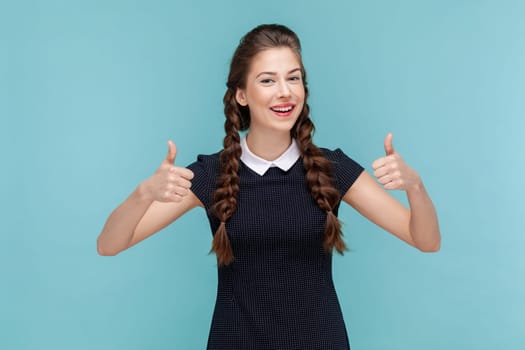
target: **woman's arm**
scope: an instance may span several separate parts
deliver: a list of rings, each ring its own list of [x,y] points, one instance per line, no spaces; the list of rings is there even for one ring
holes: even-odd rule
[[[440,233],[438,221],[434,206],[419,176],[414,170],[407,166],[397,152],[392,147],[392,137],[390,133],[385,139],[385,146],[386,156],[378,159],[373,164],[374,174],[379,182],[385,189],[392,190],[397,189],[406,191],[410,209],[405,207],[383,189],[367,172],[363,172],[343,197],[342,199],[374,223],[411,245],[425,252],[434,252],[440,250]]]
[[[115,255],[150,236],[162,229],[191,209],[202,204],[190,190],[193,173],[188,169],[174,166],[176,151],[175,145],[170,140],[168,154],[156,172],[149,178],[141,183],[133,193],[120,205],[113,211],[107,220],[97,240],[97,250],[100,255]]]

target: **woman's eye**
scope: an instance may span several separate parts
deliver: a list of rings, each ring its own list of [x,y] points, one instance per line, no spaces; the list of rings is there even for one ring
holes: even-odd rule
[[[273,82],[273,80],[271,79],[265,79],[261,80],[261,83],[265,84],[269,84]]]
[[[301,79],[301,77],[297,76],[293,76],[289,78],[291,81],[300,81]]]

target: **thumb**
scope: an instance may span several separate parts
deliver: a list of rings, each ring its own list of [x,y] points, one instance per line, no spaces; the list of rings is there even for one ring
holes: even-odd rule
[[[384,146],[385,152],[387,156],[390,155],[394,154],[395,151],[392,143],[393,135],[390,133],[388,133],[384,140]]]
[[[165,159],[165,161],[169,163],[170,164],[174,164],[177,153],[176,147],[174,143],[170,140],[168,142],[168,153]]]

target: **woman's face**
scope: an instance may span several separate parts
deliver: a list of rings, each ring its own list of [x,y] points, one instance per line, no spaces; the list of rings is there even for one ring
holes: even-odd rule
[[[292,49],[286,47],[282,48],[273,48],[261,52],[253,58],[246,80],[246,87],[236,91],[236,101],[243,106],[248,106],[250,113],[250,132],[255,130],[272,132],[279,131],[290,131],[301,113],[304,104],[305,92],[300,61]]]

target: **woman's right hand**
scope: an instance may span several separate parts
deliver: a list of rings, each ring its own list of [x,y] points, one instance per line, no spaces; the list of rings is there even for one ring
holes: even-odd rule
[[[149,178],[141,182],[135,191],[110,214],[97,240],[97,247],[99,255],[115,255],[159,231],[174,221],[189,210],[201,204],[197,197],[189,190],[194,175],[191,170],[175,166],[176,148],[172,141],[168,141],[168,154],[154,174]]]
[[[183,198],[190,193],[191,181],[193,179],[194,175],[192,171],[186,168],[175,166],[174,164],[177,152],[175,144],[170,140],[168,143],[168,154],[154,174],[143,182],[143,188],[145,192],[151,200],[162,202],[181,202]]]

